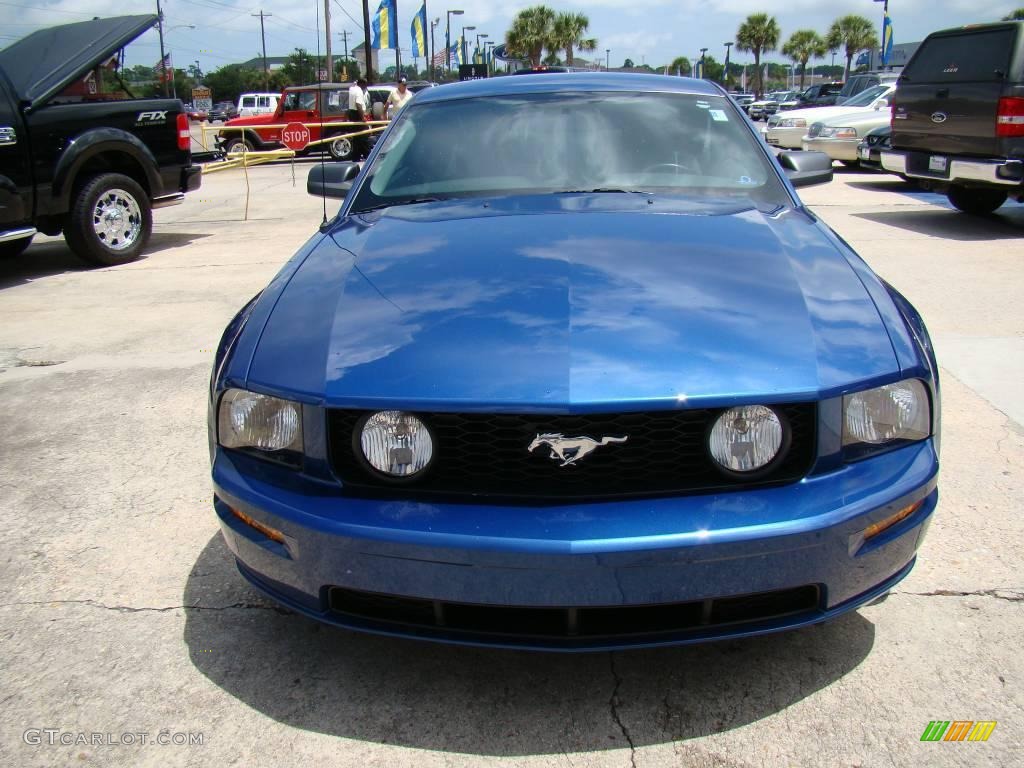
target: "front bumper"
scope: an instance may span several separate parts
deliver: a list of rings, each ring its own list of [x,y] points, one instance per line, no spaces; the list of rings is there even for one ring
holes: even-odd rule
[[[962,183],[986,186],[992,185],[1004,188],[1021,187],[1024,183],[1024,161],[999,158],[990,159],[961,157],[921,152],[902,151],[889,149],[881,152],[881,164],[884,169],[904,176],[948,183]],[[933,157],[945,160],[945,171],[931,170],[929,160]]]
[[[789,149],[800,149],[804,135],[806,135],[807,127],[802,127],[782,128],[769,126],[766,135],[766,140],[768,144]]]
[[[860,139],[811,138],[806,136],[801,141],[802,150],[823,152],[834,160],[845,161],[859,161],[857,150]]]
[[[865,603],[891,587],[909,571],[936,504],[937,457],[931,439],[786,486],[725,494],[542,507],[420,503],[343,497],[340,490],[304,480],[282,486],[265,481],[250,459],[216,448],[213,472],[216,509],[225,539],[246,578],[277,601],[313,618],[354,629],[452,642],[554,650],[585,650],[673,644],[770,632],[824,620]],[[593,636],[543,636],[510,632],[360,617],[331,610],[332,587],[376,595],[479,606],[579,609],[600,607],[670,605],[814,587],[817,603],[803,611],[762,620],[693,627],[683,631],[642,631]],[[866,543],[862,534],[866,527],[921,499],[923,503],[915,513]],[[285,543],[277,543],[235,517],[231,507],[285,534]]]

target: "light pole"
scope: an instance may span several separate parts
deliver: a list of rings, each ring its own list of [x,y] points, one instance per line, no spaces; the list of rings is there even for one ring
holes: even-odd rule
[[[464,15],[464,10],[447,10],[446,31],[446,54],[445,58],[446,64],[445,69],[450,75],[451,69],[451,53],[450,30],[451,15]]]
[[[429,63],[427,68],[429,72],[429,79],[432,81],[436,81],[436,76],[434,60],[436,53],[434,39],[434,30],[439,24],[440,20],[439,17],[430,21],[430,44]]]
[[[606,71],[610,70],[610,49],[606,49]]]
[[[490,77],[492,72],[492,68],[491,64],[493,55],[493,50],[496,44],[494,41],[487,40],[484,44],[485,49],[484,54],[485,60],[485,64],[487,68],[487,76]]]
[[[461,45],[460,50],[461,56],[460,60],[462,64],[466,64],[467,54],[467,46],[465,37],[466,31],[473,31],[477,28],[474,26],[462,26],[462,33],[460,37],[461,41]]]
[[[699,62],[700,62],[700,78],[703,79],[705,78],[705,55],[708,49],[709,48],[700,48],[700,54],[701,54]]]
[[[479,50],[480,48],[480,40],[488,38],[490,34],[484,33],[478,33],[476,36],[476,49]]]
[[[724,44],[726,51],[724,67],[724,84],[727,91],[729,86],[729,77],[730,55],[730,49],[734,43],[731,41],[726,41]]]
[[[176,87],[173,63],[173,57],[172,55],[170,69],[172,98],[178,98],[176,92]],[[168,33],[176,29],[181,29],[185,28],[192,29],[196,29],[196,25],[176,25],[166,29]],[[163,67],[164,90],[166,96],[167,88],[167,68]],[[163,51],[163,32],[161,29],[161,50]],[[163,62],[163,52],[162,59]]]

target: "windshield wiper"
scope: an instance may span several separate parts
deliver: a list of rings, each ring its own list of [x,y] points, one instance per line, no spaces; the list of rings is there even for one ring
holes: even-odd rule
[[[653,194],[653,193],[643,190],[615,188],[611,187],[597,187],[599,188],[583,189],[559,190],[552,194],[573,194],[596,193],[604,193]]]
[[[442,197],[416,197],[396,201],[381,203],[351,212],[357,214],[398,206],[443,201],[451,198]]]

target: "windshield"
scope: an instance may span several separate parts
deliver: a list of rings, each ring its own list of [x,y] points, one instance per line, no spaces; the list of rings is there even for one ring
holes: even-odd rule
[[[890,90],[890,86],[886,85],[876,85],[851,98],[842,104],[843,107],[867,107],[878,98],[883,96]]]
[[[699,197],[719,197],[785,205],[790,201],[766,153],[758,146],[741,113],[726,97],[685,94],[618,93],[544,93],[505,95],[409,105],[402,114],[374,162],[351,207],[352,212],[422,199],[578,192],[652,192]]]

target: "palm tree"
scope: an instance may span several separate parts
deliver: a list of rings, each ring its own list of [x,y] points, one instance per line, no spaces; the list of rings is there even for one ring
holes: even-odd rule
[[[828,49],[826,42],[814,30],[804,29],[793,33],[782,47],[782,53],[801,65],[799,90],[803,91],[807,63],[809,59],[823,57]]]
[[[763,52],[774,50],[777,46],[780,35],[780,29],[775,18],[764,13],[750,14],[739,27],[736,37],[736,46],[739,51],[753,52],[756,83],[755,92],[758,99],[763,95],[763,75],[760,65],[760,59]]]
[[[564,12],[557,14],[553,24],[552,45],[559,50],[564,50],[566,66],[572,66],[574,60],[573,55],[574,49],[591,52],[597,49],[597,39],[584,37],[589,27],[589,19],[584,13],[570,13]]]
[[[691,64],[688,58],[684,56],[680,56],[673,60],[670,65],[670,73],[674,73],[679,72],[685,74],[689,74],[691,71]]]
[[[835,20],[831,26],[827,36],[827,45],[831,48],[845,47],[846,63],[844,73],[844,81],[848,79],[852,61],[854,55],[861,50],[874,48],[878,46],[878,37],[872,22],[860,15],[848,15]]]
[[[1007,21],[1024,20],[1024,8],[1019,8],[1003,17],[1002,21]]]
[[[556,12],[542,4],[524,9],[517,14],[506,34],[506,43],[508,51],[514,55],[527,58],[533,68],[539,66],[543,57],[543,51],[546,47],[550,50],[558,48],[553,43]]]

